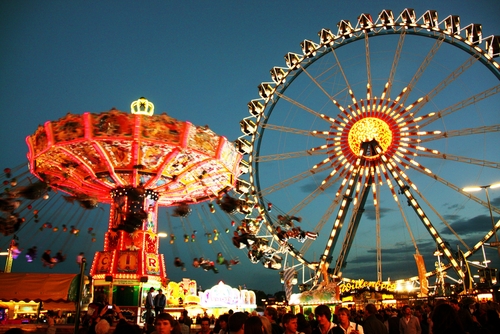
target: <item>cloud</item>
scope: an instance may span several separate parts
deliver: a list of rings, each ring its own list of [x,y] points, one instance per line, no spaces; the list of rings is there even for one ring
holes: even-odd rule
[[[467,219],[465,218],[456,220],[450,224],[450,225],[457,234],[463,237],[466,237],[478,234],[478,231],[487,231],[492,229],[491,218],[489,215],[480,215]],[[445,235],[450,235],[453,233],[445,227],[440,232],[440,234]]]
[[[370,220],[376,220],[376,213],[375,209],[373,205],[367,205],[366,207],[365,205],[364,217],[365,217]],[[380,214],[380,218],[382,218],[387,214],[395,210],[380,207],[379,212]]]

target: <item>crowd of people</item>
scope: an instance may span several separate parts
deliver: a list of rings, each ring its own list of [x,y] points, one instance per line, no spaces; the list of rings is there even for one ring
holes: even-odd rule
[[[379,309],[373,304],[367,304],[363,309],[357,310],[353,308],[337,307],[335,313],[328,305],[318,305],[312,313],[306,314],[279,313],[274,307],[268,307],[262,312],[238,312],[221,316],[215,323],[213,331],[198,332],[197,334],[358,334],[500,334],[500,307],[498,303],[490,302],[477,303],[474,298],[466,297],[459,302],[453,299],[449,300],[438,300],[434,305],[426,304],[412,307],[408,305],[398,308],[385,308]]]
[[[165,312],[161,291],[153,299],[151,290],[151,297],[146,306],[151,312],[143,327],[129,322],[123,315],[119,307],[115,305],[100,305],[94,308],[90,307],[81,329],[78,333],[89,334],[188,334],[192,333],[201,334],[500,334],[500,305],[491,301],[479,303],[473,298],[465,297],[459,302],[455,300],[437,300],[433,305],[425,304],[412,307],[405,305],[399,308],[387,307],[378,309],[374,304],[368,304],[362,309],[336,307],[334,313],[332,307],[325,305],[319,305],[311,312],[306,314],[285,312],[270,306],[250,312],[234,312],[230,310],[216,318],[205,314],[192,320],[186,311],[177,319]],[[199,326],[195,333],[192,329],[193,321]],[[55,330],[54,326],[49,326],[49,330]]]

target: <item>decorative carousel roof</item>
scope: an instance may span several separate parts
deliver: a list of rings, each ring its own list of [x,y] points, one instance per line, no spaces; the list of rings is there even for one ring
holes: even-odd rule
[[[28,157],[32,173],[55,189],[68,193],[78,199],[93,198],[100,202],[108,203],[112,201],[111,190],[123,188],[142,188],[156,192],[159,196],[158,205],[168,206],[180,203],[195,203],[215,198],[232,188],[241,172],[239,166],[241,155],[232,143],[222,136],[216,134],[206,126],[196,126],[186,121],[180,121],[165,114],[153,115],[154,104],[142,98],[132,104],[132,114],[114,109],[100,113],[68,114],[57,121],[48,121],[33,134],[25,138],[29,149]]]

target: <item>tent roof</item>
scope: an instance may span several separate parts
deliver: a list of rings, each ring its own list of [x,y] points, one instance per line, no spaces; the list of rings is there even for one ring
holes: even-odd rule
[[[7,301],[11,300],[16,301],[28,301],[47,302],[68,301],[68,296],[72,281],[78,275],[74,274],[49,274],[27,273],[2,273],[0,276],[0,300]]]

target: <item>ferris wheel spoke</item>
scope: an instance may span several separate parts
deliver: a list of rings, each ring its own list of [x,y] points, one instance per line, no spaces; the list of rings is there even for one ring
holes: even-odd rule
[[[414,190],[419,196],[427,205],[440,220],[447,228],[457,239],[467,250],[470,250],[470,248],[448,222],[439,212],[432,204],[418,189],[414,189]]]
[[[489,161],[481,159],[477,159],[450,154],[439,153],[435,154],[431,153],[420,153],[419,155],[423,157],[442,159],[447,160],[470,164],[485,167],[491,168],[500,169],[500,162]]]
[[[465,62],[451,73],[435,87],[428,93],[423,97],[422,102],[417,105],[413,110],[413,112],[415,115],[430,101],[440,92],[456,79],[474,64],[477,62],[480,56],[479,54],[475,54],[467,59]]]
[[[385,95],[390,96],[394,79],[396,72],[401,56],[402,49],[404,44],[404,42],[406,35],[406,30],[403,30],[403,31],[399,36],[398,44],[394,55],[394,60],[393,58],[391,69],[387,83],[385,88],[386,90]]]
[[[348,113],[345,110],[336,99],[327,92],[321,83],[319,83],[317,79],[312,75],[308,72],[306,68],[304,68],[303,71],[310,79],[327,97],[345,116],[349,117]],[[341,90],[341,92],[338,92],[337,95],[339,94],[344,90]],[[335,121],[337,120],[333,119],[331,119]]]
[[[411,92],[423,74],[434,57],[445,39],[444,35],[441,35],[436,41],[431,49],[415,73],[410,82],[407,86],[405,93],[401,99],[401,104],[404,105]]]
[[[500,220],[498,220],[491,230],[478,242],[471,248],[466,252],[465,251],[464,255],[466,258],[481,248],[491,237],[495,235],[500,228]]]
[[[332,46],[331,48],[331,52],[335,58],[336,62],[338,65],[338,67],[346,85],[346,87],[348,90],[349,95],[351,96],[351,99],[355,105],[356,102],[356,99],[354,98],[353,91],[350,84],[348,79],[346,75],[342,65],[338,57],[334,48]],[[352,113],[354,111],[349,106],[349,107]]]
[[[335,247],[336,242],[339,237],[339,233],[342,227],[350,205],[351,205],[353,197],[353,190],[358,182],[362,168],[359,164],[352,172],[347,183],[347,187],[340,201],[340,206],[337,212],[337,214],[328,239],[326,245],[325,249],[320,259],[319,268],[324,268],[324,270],[327,270],[332,261],[332,254]],[[315,274],[318,279],[320,273],[319,272]]]
[[[488,208],[489,206],[487,202],[480,199],[469,192],[466,192],[459,187],[437,175],[431,172],[429,173],[425,173],[427,176],[438,181],[448,187],[470,199],[473,200],[483,206],[483,207]],[[496,213],[500,214],[500,208],[497,207],[493,205],[491,205],[492,211],[496,212]],[[415,166],[411,165],[409,165],[409,167],[421,173],[423,173],[423,171]]]
[[[330,204],[325,212],[319,220],[314,229],[315,232],[322,231],[326,224],[329,220],[335,209],[338,205],[342,197],[341,194],[342,190],[345,186],[345,183],[341,183],[337,191],[335,199]],[[313,198],[309,198],[309,200],[301,202],[300,205],[291,210],[290,214],[296,215],[301,209],[311,202]],[[312,244],[312,242],[308,240],[301,248],[301,253],[306,253],[309,248]],[[345,176],[340,174],[337,178],[329,183],[328,186],[331,184],[335,184],[341,180]]]
[[[304,208],[314,200],[318,196],[324,193],[327,188],[328,188],[340,180],[344,176],[340,175],[335,179],[330,181],[325,184],[318,187],[309,194],[288,211],[289,216],[297,216],[302,210]],[[338,191],[334,201],[334,204],[337,200],[337,198],[339,193]],[[339,192],[343,188],[344,184],[339,187]]]
[[[295,106],[321,119],[324,119],[323,115],[306,106],[295,100],[279,92],[276,92],[276,95]]]
[[[424,122],[420,123],[422,128],[438,120],[446,117],[468,106],[490,97],[500,92],[500,85],[495,85],[497,86],[492,87],[470,97],[456,103],[451,106],[441,110],[437,112],[433,117],[428,119]]]
[[[322,150],[304,150],[306,151],[301,151],[284,153],[268,155],[263,156],[261,155],[255,157],[255,162],[261,163],[264,162],[275,161],[291,159],[306,157],[306,156],[319,155],[325,154],[326,153]]]
[[[373,201],[375,209],[376,219],[376,237],[377,267],[377,281],[383,281],[382,270],[382,256],[381,233],[381,229],[380,202],[380,196],[377,190],[378,187],[376,183],[374,183],[372,188],[373,192]]]
[[[282,189],[290,186],[296,183],[306,179],[311,176],[317,173],[330,169],[330,166],[324,165],[313,171],[311,170],[307,170],[291,177],[278,183],[272,185],[263,189],[257,193],[260,197],[265,197],[273,193]]]
[[[427,142],[446,138],[459,137],[468,135],[483,134],[495,132],[500,132],[500,124],[495,124],[493,125],[476,127],[474,128],[466,128],[458,130],[453,130],[436,133],[431,134],[427,134],[425,137],[420,139],[420,143],[424,143]]]
[[[370,100],[372,95],[371,92],[372,85],[371,70],[370,51],[368,34],[365,34],[365,55],[366,61],[367,81],[367,90],[368,90],[367,94],[367,98],[368,102]]]
[[[464,274],[462,269],[445,242],[440,235],[429,219],[425,212],[416,199],[412,194],[410,190],[410,186],[402,180],[409,181],[405,174],[399,169],[398,172],[394,172],[390,175],[392,175],[399,186],[402,194],[406,197],[408,204],[413,208],[417,215],[428,231],[444,252],[444,253],[458,274],[463,278]],[[394,171],[394,169],[391,164],[391,158],[387,159],[383,154],[381,157],[389,170]]]
[[[414,247],[417,254],[419,254],[418,246],[415,238],[411,229],[407,216],[404,211],[400,201],[396,199],[395,198],[395,202],[396,202],[400,213],[406,226],[408,232],[412,241],[412,243]]]
[[[360,195],[360,200],[356,204],[353,209],[351,216],[343,242],[341,244],[341,249],[336,262],[333,274],[338,276],[342,270],[346,265],[345,261],[348,255],[354,239],[355,234],[359,225],[364,209],[373,181],[373,177],[371,174],[364,185]],[[377,246],[377,250],[379,249]]]
[[[328,132],[315,131],[311,131],[293,128],[288,127],[284,126],[269,124],[264,124],[263,123],[262,128],[270,130],[274,130],[287,133],[297,134],[306,136],[310,136],[324,139],[328,138]]]

